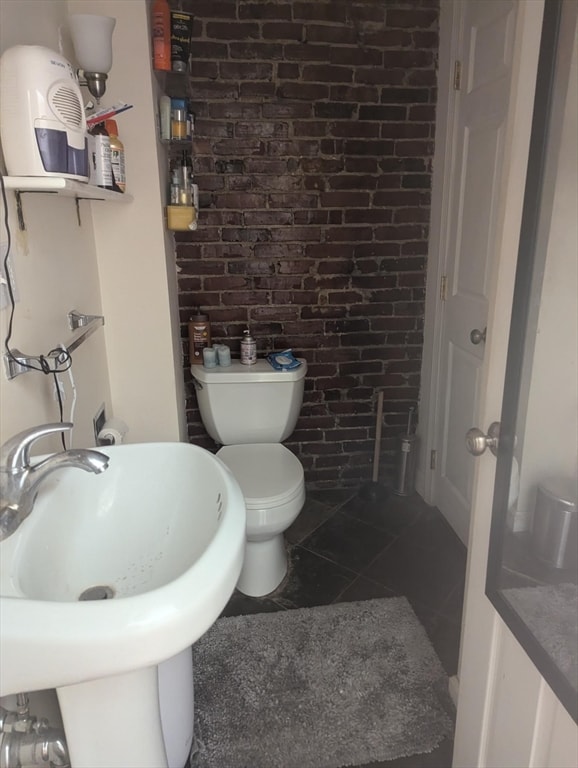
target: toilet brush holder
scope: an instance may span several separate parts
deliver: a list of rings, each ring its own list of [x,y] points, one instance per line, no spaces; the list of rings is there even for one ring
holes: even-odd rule
[[[400,496],[408,496],[414,494],[415,488],[416,454],[417,440],[416,435],[405,434],[399,437],[399,443],[396,480],[393,493]]]
[[[400,496],[408,496],[413,494],[415,490],[416,456],[417,454],[417,438],[415,434],[412,434],[412,421],[414,409],[410,407],[408,418],[407,432],[399,437],[399,441],[397,465],[396,479],[393,490],[393,493]]]

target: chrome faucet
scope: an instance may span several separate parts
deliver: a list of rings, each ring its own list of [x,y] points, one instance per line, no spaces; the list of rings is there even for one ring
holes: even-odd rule
[[[0,541],[10,536],[20,525],[32,511],[40,483],[52,472],[61,468],[74,467],[95,473],[101,473],[108,467],[109,457],[95,450],[72,449],[54,454],[35,465],[30,465],[30,447],[37,440],[48,435],[72,429],[73,425],[70,421],[43,425],[19,433],[5,442],[0,449]]]

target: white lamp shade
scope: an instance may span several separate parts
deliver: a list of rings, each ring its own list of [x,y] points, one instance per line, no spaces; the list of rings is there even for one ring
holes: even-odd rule
[[[112,66],[112,34],[117,20],[111,17],[91,14],[71,14],[69,18],[69,24],[76,57],[78,65],[86,72],[107,74]]]

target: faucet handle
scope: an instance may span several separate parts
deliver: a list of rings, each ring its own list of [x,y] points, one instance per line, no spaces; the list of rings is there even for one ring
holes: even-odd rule
[[[28,467],[30,462],[30,447],[37,440],[45,436],[52,434],[71,430],[74,425],[70,422],[58,422],[38,426],[21,432],[8,439],[0,448],[0,468],[5,471],[12,472],[22,471]]]

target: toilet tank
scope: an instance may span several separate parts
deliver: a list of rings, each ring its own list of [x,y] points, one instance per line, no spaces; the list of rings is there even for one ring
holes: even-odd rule
[[[204,426],[214,441],[225,446],[247,443],[280,443],[293,432],[301,409],[307,365],[306,360],[300,359],[302,366],[290,371],[277,371],[265,360],[259,360],[253,365],[245,365],[234,359],[231,366],[207,369],[200,365],[192,365],[191,370],[195,383],[198,404]]]

